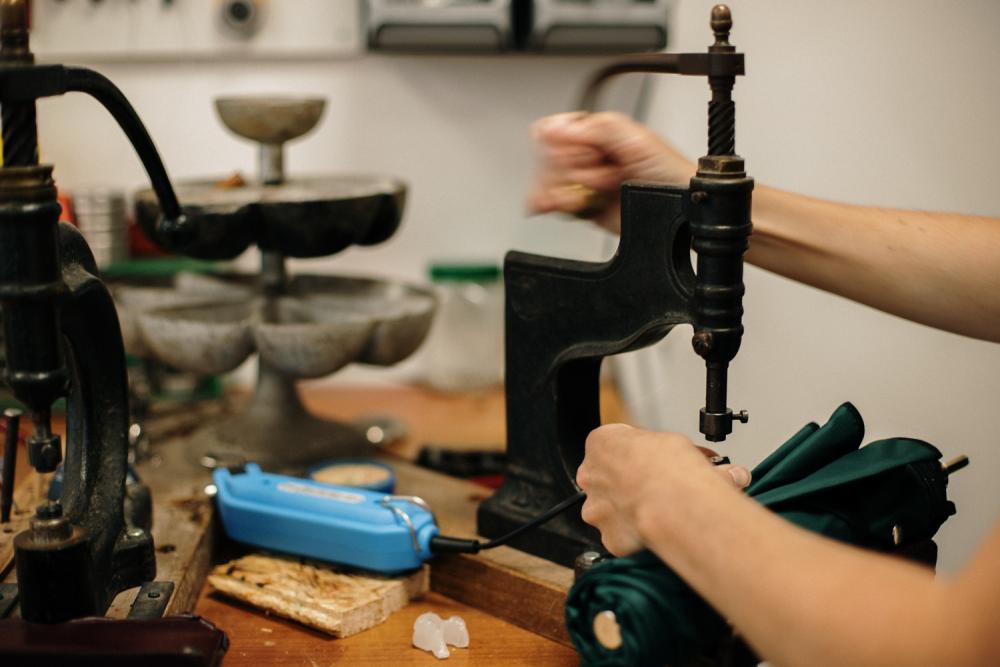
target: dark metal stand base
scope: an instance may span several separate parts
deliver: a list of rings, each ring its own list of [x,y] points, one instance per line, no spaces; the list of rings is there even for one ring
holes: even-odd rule
[[[306,413],[281,417],[273,415],[261,415],[251,410],[221,420],[194,433],[188,444],[189,459],[194,463],[214,467],[209,459],[222,466],[253,462],[270,471],[298,472],[312,464],[329,459],[371,457],[375,452],[362,433],[351,426],[318,418]]]
[[[195,432],[188,444],[189,461],[208,467],[238,465],[249,462],[258,463],[264,470],[297,473],[312,464],[334,458],[360,458],[373,456],[374,450],[361,431],[348,425],[319,418],[309,413],[301,402],[294,381],[261,363],[256,391],[249,407],[241,413],[222,419]]]

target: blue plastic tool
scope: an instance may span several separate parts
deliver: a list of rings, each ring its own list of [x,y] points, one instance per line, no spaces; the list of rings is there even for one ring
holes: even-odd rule
[[[216,501],[226,533],[234,540],[271,550],[309,557],[358,568],[386,573],[415,569],[432,556],[430,544],[439,531],[431,511],[419,498],[394,495],[352,487],[330,485],[306,479],[262,472],[258,465],[249,463],[241,473],[219,468],[212,474],[218,491]]]

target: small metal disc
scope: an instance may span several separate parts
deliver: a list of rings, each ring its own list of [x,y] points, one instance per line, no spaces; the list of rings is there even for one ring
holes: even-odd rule
[[[618,650],[623,644],[620,627],[617,621],[615,613],[609,609],[598,613],[593,620],[593,632],[598,642],[605,648],[609,650]]]

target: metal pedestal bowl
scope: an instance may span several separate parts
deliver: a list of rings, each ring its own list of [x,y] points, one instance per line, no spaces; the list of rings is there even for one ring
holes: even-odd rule
[[[190,439],[189,458],[208,466],[254,461],[269,469],[296,469],[325,458],[364,456],[371,453],[363,434],[350,426],[320,419],[305,411],[294,384],[296,380],[326,376],[353,362],[389,367],[415,352],[428,332],[436,301],[429,291],[405,284],[380,280],[320,275],[302,275],[289,279],[282,294],[275,296],[258,292],[255,276],[236,275],[223,277],[179,274],[173,287],[114,287],[126,340],[132,352],[153,357],[178,369],[205,374],[230,372],[255,352],[260,356],[257,389],[248,407],[241,413],[202,428]]]
[[[351,174],[285,179],[282,145],[311,131],[322,116],[322,98],[252,97],[217,99],[218,116],[230,131],[257,144],[260,169],[256,183],[235,179],[181,182],[176,190],[192,232],[176,245],[157,234],[156,225],[160,215],[156,199],[148,189],[135,195],[138,224],[159,244],[179,253],[203,259],[231,259],[256,244],[262,256],[260,276],[217,278],[181,275],[172,289],[118,289],[126,340],[137,354],[152,356],[180,369],[209,375],[231,371],[255,351],[259,356],[258,388],[247,411],[201,429],[191,441],[191,456],[206,464],[229,464],[252,460],[268,468],[296,468],[322,458],[364,455],[367,441],[351,427],[315,418],[305,410],[295,389],[294,380],[325,376],[354,361],[388,367],[410,355],[420,345],[429,327],[436,301],[428,291],[397,283],[367,279],[309,275],[288,278],[285,257],[320,257],[334,254],[352,245],[373,245],[388,239],[399,227],[405,200],[406,185],[390,177]]]

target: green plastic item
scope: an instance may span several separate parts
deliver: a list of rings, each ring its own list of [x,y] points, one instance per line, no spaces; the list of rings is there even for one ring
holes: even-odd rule
[[[101,274],[103,278],[110,279],[144,278],[169,277],[181,272],[196,273],[210,273],[218,270],[219,263],[190,258],[170,256],[171,257],[139,258],[117,261],[102,269]]]
[[[887,552],[894,548],[893,526],[900,526],[908,544],[929,540],[956,508],[946,497],[947,476],[940,464],[941,453],[927,442],[906,438],[890,438],[861,447],[865,427],[859,413],[849,402],[840,406],[823,427],[809,423],[756,467],[747,494],[795,525],[858,546]],[[678,576],[650,552],[644,551],[632,556],[604,561],[580,577],[569,593],[566,604],[566,621],[571,639],[582,657],[583,666],[641,666],[686,665],[715,658],[732,634],[728,624]],[[606,610],[614,611],[623,642],[618,650],[608,650],[597,641],[592,628],[595,615]]]
[[[432,281],[437,283],[446,282],[461,282],[490,283],[498,281],[503,273],[497,264],[489,262],[438,262],[430,265],[429,274]]]

